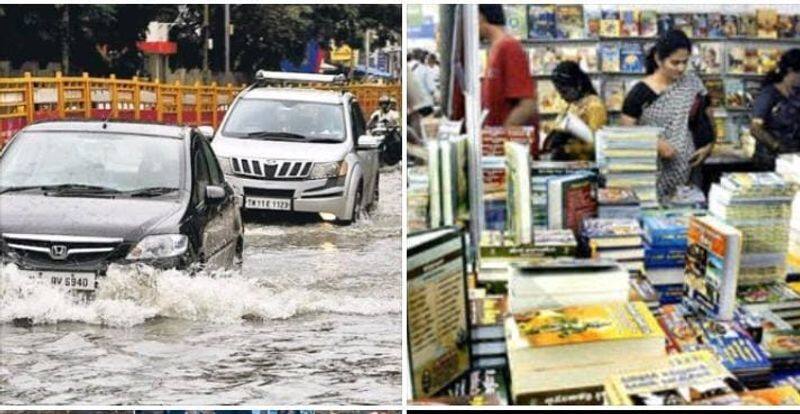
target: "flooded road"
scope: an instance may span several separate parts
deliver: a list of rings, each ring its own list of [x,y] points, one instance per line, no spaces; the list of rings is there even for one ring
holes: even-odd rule
[[[380,204],[367,220],[348,227],[322,221],[315,216],[247,217],[243,272],[221,272],[191,276],[178,272],[147,269],[113,268],[92,303],[76,303],[66,294],[18,275],[12,265],[0,270],[0,404],[75,405],[268,405],[401,404],[401,174],[397,168],[382,174]]]

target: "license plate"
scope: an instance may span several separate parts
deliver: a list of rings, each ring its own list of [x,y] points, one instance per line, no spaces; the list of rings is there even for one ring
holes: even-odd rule
[[[291,210],[291,200],[287,199],[259,198],[261,197],[245,197],[245,207],[254,209],[277,210]]]
[[[91,291],[95,290],[95,284],[96,276],[94,273],[86,272],[69,272],[47,271],[24,271],[23,273],[33,277],[40,278],[49,281],[52,285],[57,286],[65,287],[71,290],[87,290]]]

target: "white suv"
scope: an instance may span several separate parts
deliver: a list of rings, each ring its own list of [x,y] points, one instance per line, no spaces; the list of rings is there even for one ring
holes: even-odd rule
[[[337,81],[334,76],[289,74],[260,71],[257,75],[258,82],[238,95],[214,136],[212,145],[227,180],[242,198],[243,209],[298,211],[319,213],[324,219],[335,219],[347,223],[357,220],[365,209],[373,207],[377,203],[379,192],[379,138],[368,135],[363,114],[354,96],[346,92],[285,87],[285,82],[298,81],[304,82]],[[272,81],[284,82],[281,86],[267,86]]]

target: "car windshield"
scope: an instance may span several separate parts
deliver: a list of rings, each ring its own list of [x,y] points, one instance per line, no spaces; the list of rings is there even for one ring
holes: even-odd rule
[[[341,104],[330,104],[311,102],[257,99],[241,99],[231,112],[224,129],[223,134],[231,137],[271,140],[306,141],[327,142],[342,142],[346,138],[343,108]]]
[[[183,143],[177,139],[105,133],[57,132],[24,132],[10,144],[0,160],[0,192],[31,187],[56,187],[74,189],[106,190],[112,192],[133,192],[157,189],[162,190],[179,189],[183,180],[183,169],[182,165]]]

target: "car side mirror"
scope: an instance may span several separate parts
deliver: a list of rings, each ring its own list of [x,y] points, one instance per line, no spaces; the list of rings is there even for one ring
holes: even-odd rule
[[[378,149],[382,141],[382,137],[369,135],[363,135],[359,137],[358,142],[357,148],[360,150],[371,150]]]
[[[213,140],[214,134],[214,128],[210,126],[206,125],[201,126],[197,127],[198,132],[210,141]]]
[[[211,185],[206,185],[206,202],[211,205],[219,204],[223,202],[227,196],[225,189],[221,186]]]

